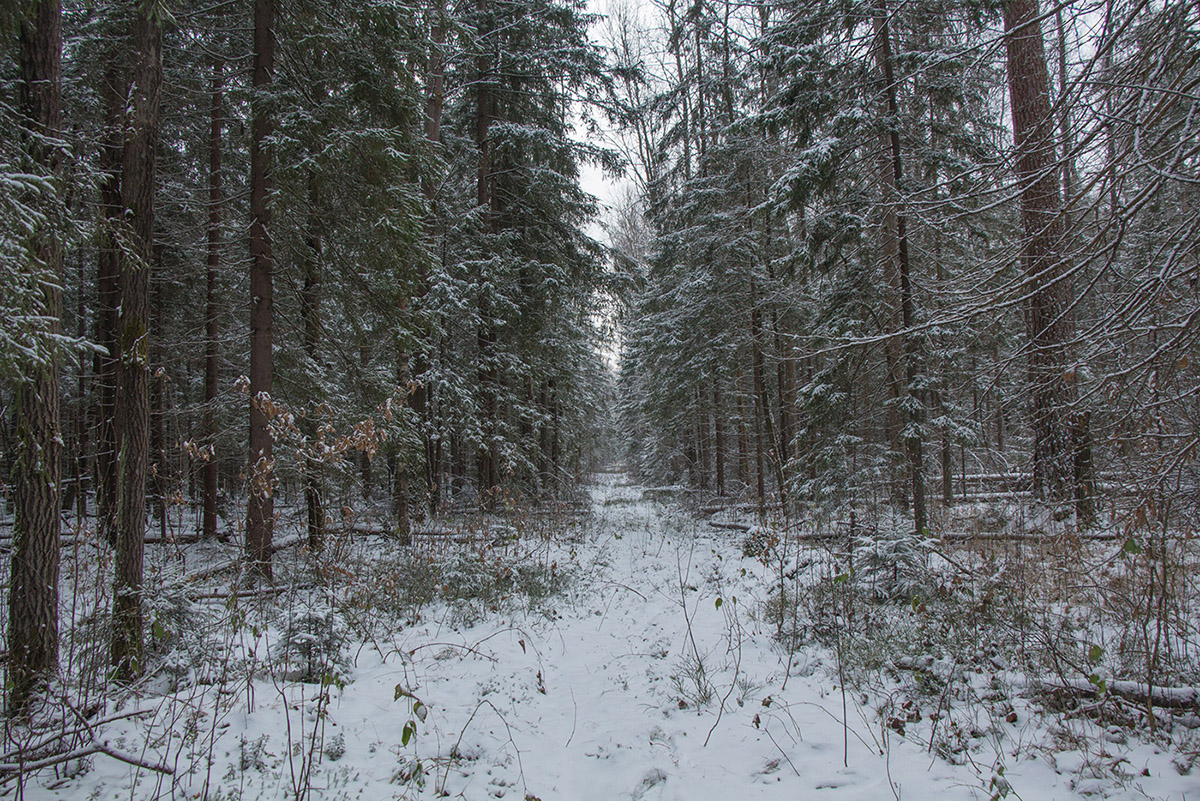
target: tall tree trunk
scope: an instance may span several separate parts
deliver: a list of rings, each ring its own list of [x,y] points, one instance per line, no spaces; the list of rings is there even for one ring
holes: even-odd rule
[[[696,408],[696,446],[698,470],[698,484],[700,490],[705,491],[709,490],[710,463],[710,451],[709,416],[705,394],[702,386],[697,389],[695,394]]]
[[[900,120],[892,53],[889,19],[886,0],[877,0],[875,22],[877,64],[882,75],[888,133],[889,168],[881,171],[884,194],[886,252],[895,257],[900,290],[901,336],[906,384],[902,394],[907,412],[905,429],[902,437],[909,470],[912,513],[915,533],[920,536],[927,528],[927,519],[923,459],[924,400],[919,389],[921,355],[917,338],[911,331],[915,323],[915,305],[912,286],[906,216],[900,208],[900,191],[903,180],[903,166],[899,128]]]
[[[693,122],[686,76],[683,60],[683,44],[682,21],[677,18],[676,9],[676,0],[668,0],[667,9],[669,27],[670,51],[673,55],[676,69],[676,77],[682,101],[681,115],[683,154],[683,174],[685,181],[690,180],[692,169],[691,138]]]
[[[1074,446],[1068,418],[1074,392],[1067,376],[1074,325],[1070,312],[1072,289],[1060,252],[1062,227],[1054,129],[1049,98],[1049,82],[1037,0],[1009,0],[1004,7],[1005,35],[1012,120],[1016,152],[1016,174],[1020,191],[1022,225],[1024,230],[1023,267],[1028,283],[1028,332],[1030,339],[1028,370],[1034,439],[1034,488],[1037,496],[1055,505],[1073,499]]]
[[[746,407],[742,374],[739,368],[735,375],[734,388],[736,403],[736,410],[738,421],[737,431],[738,445],[737,479],[743,490],[749,487],[750,459],[750,440],[746,422],[749,416]]]
[[[102,216],[98,246],[96,340],[103,349],[94,356],[93,370],[98,388],[98,423],[95,465],[97,517],[100,535],[111,544],[116,543],[117,475],[117,445],[118,439],[116,405],[118,364],[120,356],[117,332],[120,301],[120,248],[118,234],[122,212],[121,189],[121,168],[124,134],[124,118],[128,97],[128,82],[124,65],[118,63],[118,57],[113,55],[106,67],[102,88],[106,112],[104,139],[100,146],[98,164],[102,177],[99,187],[99,204]]]
[[[776,366],[776,383],[779,400],[779,442],[781,466],[785,469],[792,455],[794,438],[797,426],[796,413],[796,379],[795,360],[787,354],[789,350],[784,342],[777,313],[772,312],[772,329],[779,360]]]
[[[551,460],[552,445],[551,441],[552,431],[549,421],[551,414],[549,389],[547,384],[543,383],[540,390],[538,406],[541,413],[542,421],[539,426],[538,449],[539,479],[543,495],[549,497],[553,494],[554,476]]]
[[[158,522],[160,538],[165,540],[167,535],[167,507],[170,484],[169,465],[166,453],[166,388],[165,359],[161,344],[163,325],[161,293],[156,285],[150,288],[150,320],[148,329],[158,334],[151,347],[150,420],[150,456],[149,481],[152,486],[155,511]],[[157,245],[154,249],[154,256],[151,269],[155,272],[162,273],[162,247]]]
[[[944,507],[950,507],[953,503],[953,469],[952,448],[949,425],[948,424],[943,428],[940,446],[940,465],[942,502]],[[935,392],[931,399],[933,404],[937,407],[939,415],[946,421],[949,416],[949,410],[941,394]]]
[[[203,498],[202,535],[209,539],[218,537],[217,521],[218,513],[218,477],[216,407],[219,390],[219,333],[218,282],[221,263],[223,194],[221,174],[223,123],[223,62],[214,58],[212,70],[209,149],[209,200],[207,237],[205,332],[204,431],[206,449],[202,470]]]
[[[1064,215],[1071,205],[1077,192],[1076,186],[1078,182],[1073,147],[1073,133],[1071,124],[1070,105],[1067,101],[1066,95],[1069,87],[1067,56],[1067,40],[1062,8],[1056,6],[1055,17],[1058,51],[1057,65],[1058,73],[1058,121],[1061,144],[1061,174]]]
[[[8,707],[10,714],[24,714],[38,685],[49,679],[58,665],[58,602],[61,456],[58,362],[52,353],[46,361],[33,367],[33,375],[18,385],[16,393],[16,450],[13,471],[16,487],[14,541],[9,588]],[[20,107],[30,131],[28,147],[33,160],[50,175],[57,175],[61,158],[52,140],[60,136],[62,121],[61,69],[61,8],[59,0],[41,0],[20,23]],[[49,232],[42,232],[36,244],[36,260],[27,267],[41,286],[39,312],[50,319],[48,334],[55,335],[60,331],[63,256],[60,243]]]
[[[250,267],[251,317],[249,393],[250,397],[249,470],[246,541],[247,557],[259,575],[268,580],[272,579],[271,550],[274,516],[274,496],[273,442],[268,429],[267,409],[273,382],[273,282],[274,260],[270,231],[270,209],[268,198],[271,185],[272,155],[269,143],[273,124],[264,95],[270,91],[273,78],[275,42],[274,37],[275,0],[254,0],[254,54],[253,85],[257,94],[252,126],[250,189],[251,193]]]
[[[1069,86],[1067,58],[1067,37],[1061,8],[1055,8],[1055,16],[1058,50],[1058,125],[1061,142],[1062,224],[1065,233],[1064,244],[1068,250],[1073,246],[1075,237],[1072,208],[1078,192],[1078,177],[1074,153],[1074,138],[1069,105],[1066,96]],[[1079,525],[1085,527],[1093,525],[1096,519],[1095,504],[1095,478],[1090,428],[1091,414],[1085,410],[1071,415],[1069,422],[1073,441],[1074,491],[1076,520]],[[1110,50],[1106,49],[1106,57]]]
[[[120,276],[121,294],[119,388],[117,409],[119,430],[117,532],[111,657],[115,678],[124,682],[140,675],[143,665],[143,559],[146,518],[146,486],[150,445],[149,282],[153,245],[156,150],[159,132],[159,104],[162,75],[162,45],[157,13],[150,1],[139,5],[134,24],[133,51],[136,55],[122,163],[122,204],[129,245],[123,249]]]
[[[563,467],[561,451],[562,440],[561,433],[561,411],[560,400],[557,390],[557,380],[551,377],[549,384],[551,407],[551,464],[553,487],[557,489],[559,480],[563,473]]]
[[[87,458],[89,447],[89,418],[87,398],[86,363],[85,355],[81,353],[79,359],[76,391],[79,407],[76,419],[77,426],[75,464],[77,494],[76,499],[76,510],[77,524],[81,529],[86,522],[87,504],[87,477],[89,473]],[[87,334],[87,311],[83,289],[86,285],[85,261],[81,252],[78,258],[78,278],[80,288],[76,312],[77,318],[77,336],[82,342]]]
[[[725,429],[725,421],[723,415],[722,398],[719,374],[714,373],[712,384],[714,431],[714,444],[716,489],[718,496],[724,496],[726,492],[725,465],[726,452]]]
[[[482,439],[477,456],[477,478],[481,504],[490,508],[493,502],[497,483],[497,449],[495,439],[498,413],[495,359],[496,337],[488,320],[491,315],[490,304],[481,280],[479,303],[480,324],[477,333],[478,375]],[[477,203],[485,220],[485,228],[490,231],[496,199],[492,187],[491,145],[489,130],[495,114],[495,99],[491,84],[494,79],[492,72],[494,67],[488,54],[484,53],[477,58],[476,120],[475,140],[479,156],[477,179]],[[476,0],[483,25],[489,10],[489,0]],[[484,36],[491,31],[480,31]]]
[[[318,361],[321,332],[321,296],[323,280],[323,243],[319,186],[315,172],[310,169],[307,178],[309,204],[303,268],[303,284],[300,297],[303,326],[303,347],[313,380],[319,380],[322,371]],[[318,438],[319,408],[313,407],[304,422],[304,433],[309,442],[309,450],[303,458],[303,472],[308,548],[316,554],[324,549],[326,520],[322,487],[323,462],[313,452]]]
[[[777,453],[764,452],[764,447],[769,447],[772,452],[778,443],[765,376],[765,362],[762,345],[764,333],[755,280],[752,276],[750,294],[751,312],[750,316],[751,326],[752,364],[755,398],[760,411],[762,425],[759,432],[759,479],[760,513],[765,507],[765,489],[763,485],[764,458],[771,463],[775,476],[780,499],[785,498],[785,485],[782,467]]]
[[[398,535],[403,539],[409,537],[414,511],[410,503],[411,487],[414,473],[423,478],[428,502],[432,502],[435,481],[436,455],[430,431],[428,394],[423,380],[430,344],[427,328],[419,321],[415,326],[416,353],[401,345],[398,361],[398,381],[403,396],[411,407],[415,424],[420,427],[422,447],[416,455],[402,451],[397,456],[393,488],[393,506]],[[435,0],[433,9],[434,17],[427,66],[424,130],[425,140],[436,148],[440,143],[444,101],[445,67],[444,49],[446,33],[444,0]],[[432,253],[436,244],[434,205],[437,193],[437,183],[427,175],[421,185],[426,204],[425,239]],[[427,267],[423,262],[418,271],[412,301],[420,302],[428,293],[430,277]],[[413,303],[405,298],[403,311],[410,312]],[[422,504],[416,511],[417,516],[423,516],[426,506]]]

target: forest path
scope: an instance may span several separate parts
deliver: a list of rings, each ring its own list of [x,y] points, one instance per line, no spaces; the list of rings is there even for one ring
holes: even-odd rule
[[[978,798],[981,778],[972,770],[944,765],[919,748],[893,738],[890,749],[882,748],[878,721],[848,700],[849,726],[843,729],[843,701],[829,653],[798,654],[784,689],[784,657],[759,614],[764,598],[764,565],[742,557],[737,539],[711,530],[673,505],[643,500],[644,490],[621,475],[600,474],[593,488],[593,518],[576,550],[582,585],[550,614],[482,624],[463,632],[471,651],[448,647],[417,668],[421,696],[439,733],[422,736],[420,750],[448,754],[453,744],[465,758],[438,776],[452,797],[531,799],[675,799],[684,800],[825,797],[875,799],[910,797]]]
[[[599,474],[591,484],[592,514],[586,522],[562,522],[552,538],[499,542],[505,562],[492,550],[399,551],[405,558],[445,558],[447,572],[465,564],[464,581],[484,570],[554,568],[576,577],[567,590],[534,603],[518,595],[490,610],[476,602],[425,604],[411,623],[388,617],[375,637],[349,643],[343,682],[328,686],[283,681],[264,674],[223,684],[186,684],[177,697],[141,698],[154,717],[123,719],[106,730],[114,745],[176,767],[171,778],[102,758],[75,779],[26,788],[25,799],[69,801],[79,798],[303,799],[310,801],[461,798],[470,801],[741,801],[745,799],[905,799],[949,801],[992,798],[1007,780],[1023,801],[1079,797],[1068,755],[1044,758],[1028,741],[1046,732],[1012,730],[1018,744],[973,749],[958,767],[929,754],[924,736],[904,739],[883,726],[877,710],[885,699],[841,692],[835,653],[810,643],[788,659],[763,611],[779,568],[742,555],[740,534],[713,529],[672,502],[647,500],[648,492],[621,474]],[[1115,789],[1108,781],[1090,789],[1121,799],[1145,798],[1136,782]],[[245,640],[243,647],[270,653],[266,639],[281,636],[277,623]],[[387,568],[396,557],[376,544],[378,565]]]

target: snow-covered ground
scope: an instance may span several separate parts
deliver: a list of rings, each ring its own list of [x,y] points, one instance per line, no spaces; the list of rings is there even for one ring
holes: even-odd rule
[[[146,694],[109,714],[146,707],[151,714],[108,724],[103,737],[113,749],[175,770],[171,777],[96,754],[87,771],[55,781],[45,774],[25,786],[26,799],[293,798],[348,799],[425,798],[583,800],[628,799],[984,799],[1010,797],[1031,801],[1080,797],[1200,799],[1200,778],[1172,767],[1174,754],[1122,737],[1050,748],[1056,724],[1017,700],[1013,720],[977,738],[954,764],[929,754],[927,725],[902,736],[877,713],[882,697],[840,687],[836,654],[818,645],[803,646],[789,661],[762,612],[772,568],[744,555],[737,533],[712,529],[668,503],[643,500],[643,490],[621,475],[601,474],[592,490],[593,516],[573,535],[548,544],[541,558],[576,577],[567,592],[532,606],[501,605],[468,624],[448,606],[434,604],[414,622],[345,647],[346,664],[326,686],[267,677],[194,687],[169,704]],[[244,647],[270,650],[260,638],[281,635],[254,631]]]

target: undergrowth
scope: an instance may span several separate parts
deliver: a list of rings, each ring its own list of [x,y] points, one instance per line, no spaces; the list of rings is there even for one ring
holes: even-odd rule
[[[871,706],[883,742],[894,735],[914,739],[934,754],[957,764],[978,763],[982,775],[1006,755],[1077,750],[1088,772],[1101,767],[1110,781],[1129,782],[1129,766],[1112,756],[1113,744],[1139,738],[1177,754],[1176,769],[1188,773],[1200,752],[1200,708],[1153,703],[1144,688],[1200,688],[1200,632],[1197,621],[1199,555],[1192,537],[1173,531],[1169,536],[1130,526],[1101,537],[1081,537],[1064,524],[1042,537],[1008,536],[965,540],[899,534],[882,524],[821,538],[812,526],[790,529],[777,523],[768,539],[773,545],[759,557],[777,577],[758,613],[788,653],[810,646],[827,649],[840,677]],[[1051,737],[1030,737],[1029,723],[1047,727]]]
[[[79,532],[77,549],[64,555],[63,572],[71,605],[63,624],[60,674],[25,720],[1,719],[0,796],[13,790],[19,798],[27,784],[67,783],[93,770],[98,760],[116,759],[134,764],[132,793],[136,797],[171,795],[181,787],[189,797],[255,798],[282,780],[297,801],[308,798],[317,776],[330,788],[346,780],[337,764],[349,747],[344,732],[327,727],[339,693],[355,678],[355,664],[367,643],[390,655],[399,632],[431,614],[453,626],[469,626],[492,614],[547,613],[578,578],[570,549],[556,547],[582,534],[582,518],[548,512],[521,519],[514,513],[502,523],[469,519],[457,524],[453,535],[405,544],[387,536],[331,533],[319,555],[294,544],[275,555],[273,582],[257,581],[246,568],[237,544],[213,542],[148,550],[145,587],[146,645],[142,678],[123,686],[109,680],[111,548],[92,531]],[[409,714],[402,741],[372,745],[395,752],[400,763],[418,765],[412,741],[428,714],[417,696],[397,690],[397,714]],[[282,715],[283,729],[248,737],[231,735],[230,716],[247,715],[266,705]]]

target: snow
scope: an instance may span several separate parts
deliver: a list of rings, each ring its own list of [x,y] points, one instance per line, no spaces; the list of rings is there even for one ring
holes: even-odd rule
[[[1014,696],[1012,720],[973,738],[954,762],[929,754],[930,721],[910,713],[908,725],[879,711],[890,708],[887,695],[843,687],[836,652],[807,643],[788,659],[762,609],[774,568],[741,554],[741,532],[713,529],[672,503],[653,500],[621,474],[600,474],[593,488],[591,522],[541,545],[539,557],[578,577],[564,595],[465,616],[443,601],[426,607],[410,625],[397,625],[341,649],[345,662],[324,684],[297,682],[264,666],[291,642],[337,651],[338,614],[318,603],[282,608],[267,629],[228,636],[240,652],[236,667],[255,667],[255,678],[203,684],[155,697],[153,682],[111,714],[147,708],[151,714],[111,722],[100,736],[115,750],[174,768],[173,778],[96,754],[87,771],[58,782],[46,770],[25,785],[25,799],[142,798],[300,798],[308,781],[313,799],[449,798],[484,799],[845,799],[1059,799],[1093,795],[1116,799],[1200,797],[1200,782],[1177,757],[1149,744],[1100,731],[1094,743],[1047,747],[1066,730]],[[961,672],[961,667],[926,658],[897,666],[908,671]],[[1123,780],[1096,766],[1124,760]],[[315,620],[314,634],[297,634],[296,620]]]

